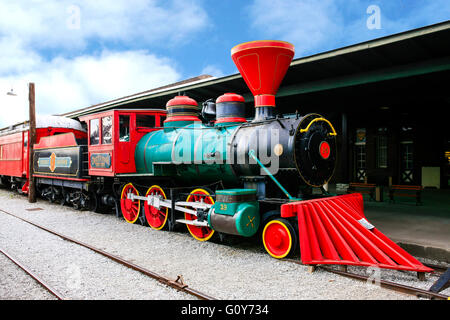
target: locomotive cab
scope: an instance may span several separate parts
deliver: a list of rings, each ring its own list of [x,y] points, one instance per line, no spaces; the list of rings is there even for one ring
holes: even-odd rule
[[[158,109],[132,110],[124,110],[117,109],[103,112],[80,117],[80,120],[87,123],[88,129],[88,142],[89,174],[95,176],[114,176],[125,173],[136,173],[134,151],[139,140],[147,133],[157,130],[161,127],[166,116],[166,111]]]

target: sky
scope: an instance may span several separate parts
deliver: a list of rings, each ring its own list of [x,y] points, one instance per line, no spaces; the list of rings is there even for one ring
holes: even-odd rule
[[[383,1],[331,0],[164,0],[0,0],[0,128],[28,119],[28,82],[34,82],[36,87],[36,112],[43,115],[60,114],[204,74],[220,77],[236,73],[237,69],[231,59],[230,51],[233,46],[246,41],[270,39],[288,41],[295,45],[295,58],[302,57],[433,24],[450,19],[450,0],[387,0]],[[6,95],[12,90],[16,95]]]

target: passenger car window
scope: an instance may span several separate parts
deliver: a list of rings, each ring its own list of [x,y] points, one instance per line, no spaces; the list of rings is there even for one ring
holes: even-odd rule
[[[102,117],[102,144],[111,144],[112,142],[112,116]]]
[[[124,142],[129,141],[130,137],[130,116],[126,115],[120,115],[119,118],[119,141]]]
[[[90,120],[90,145],[95,145],[99,144],[99,119],[94,119]]]

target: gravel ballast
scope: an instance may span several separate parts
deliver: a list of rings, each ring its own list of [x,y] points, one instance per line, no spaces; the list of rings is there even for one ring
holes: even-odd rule
[[[216,298],[229,300],[248,299],[254,300],[265,299],[287,300],[308,299],[373,299],[400,300],[417,298],[319,270],[311,274],[307,272],[306,266],[271,258],[261,246],[247,240],[241,243],[232,245],[215,242],[198,242],[186,232],[155,231],[148,227],[129,224],[111,214],[101,214],[85,211],[78,211],[39,199],[37,203],[30,204],[25,197],[0,188],[0,208],[58,232],[116,255],[166,277],[175,279],[180,274],[190,287]],[[171,300],[196,299],[194,297],[175,290],[92,251],[61,239],[15,218],[0,212],[0,246],[15,256],[68,298],[88,300],[97,299],[158,299]],[[55,299],[32,279],[0,253],[0,299]],[[428,289],[437,278],[427,275],[427,281],[418,281],[415,273],[386,270],[381,270],[381,278],[387,280]],[[355,267],[348,270],[365,274],[365,269]],[[26,211],[31,208],[43,208],[36,211]],[[449,295],[450,288],[441,293]]]

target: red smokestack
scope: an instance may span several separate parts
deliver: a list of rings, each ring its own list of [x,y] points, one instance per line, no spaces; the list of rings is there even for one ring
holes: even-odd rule
[[[233,60],[255,98],[255,107],[275,107],[275,95],[281,82],[285,75],[294,55],[294,46],[288,42],[271,40],[262,40],[243,43],[236,46],[231,49],[231,55]]]

